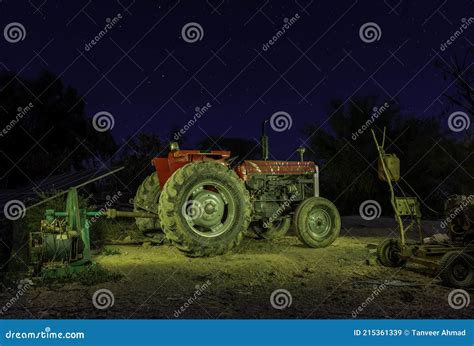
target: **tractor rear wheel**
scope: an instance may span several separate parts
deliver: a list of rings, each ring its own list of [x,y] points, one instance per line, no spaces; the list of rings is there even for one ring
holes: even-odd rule
[[[339,234],[341,226],[341,221],[339,213],[337,209],[333,203],[326,199],[321,197],[311,197],[300,203],[295,212],[293,217],[295,229],[298,237],[303,243],[310,247],[317,248],[327,247],[335,241]]]
[[[380,243],[377,248],[377,257],[381,264],[387,267],[399,267],[406,263],[406,261],[400,257],[400,253],[402,249],[401,245],[399,240],[395,239],[386,239]]]
[[[464,288],[474,286],[474,258],[471,256],[458,251],[450,251],[443,255],[439,263],[439,273],[440,277],[445,284],[453,287]]]
[[[281,238],[287,233],[291,225],[291,220],[288,216],[274,221],[265,226],[264,222],[259,221],[252,223],[251,227],[254,232],[261,238],[265,239],[270,240]]]
[[[195,257],[218,255],[225,253],[240,243],[243,237],[243,232],[248,228],[251,218],[251,205],[249,195],[242,180],[239,179],[236,173],[220,162],[208,161],[198,161],[184,166],[173,173],[166,183],[159,199],[159,214],[162,226],[167,238],[171,240],[176,247],[190,256]]]
[[[157,173],[155,172],[143,180],[137,191],[134,200],[134,212],[147,212],[157,214],[158,212],[158,202],[161,191]],[[161,230],[159,218],[135,218],[136,224],[140,231],[146,236],[156,239],[157,241],[164,240],[164,235]]]

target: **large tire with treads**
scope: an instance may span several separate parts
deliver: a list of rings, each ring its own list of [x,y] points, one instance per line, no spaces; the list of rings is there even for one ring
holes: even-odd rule
[[[403,266],[407,261],[399,256],[402,251],[402,247],[401,242],[397,239],[388,238],[384,240],[378,245],[377,250],[377,257],[381,264],[387,267],[399,267]]]
[[[157,214],[158,212],[158,202],[161,191],[157,173],[155,172],[143,180],[137,191],[134,200],[134,212],[147,212]],[[159,218],[135,218],[137,227],[146,235],[151,236],[155,233],[160,232],[161,234],[161,228]]]
[[[248,228],[251,218],[251,205],[248,191],[246,190],[243,182],[235,173],[222,163],[213,161],[198,161],[186,165],[174,172],[172,176],[167,180],[159,199],[159,214],[162,228],[169,240],[180,250],[192,257],[198,257],[218,255],[224,254],[239,244],[243,237],[244,231]]]
[[[463,288],[474,287],[474,259],[472,256],[461,251],[450,251],[443,255],[439,263],[439,276],[445,284],[452,287]]]
[[[294,212],[293,220],[297,236],[302,243],[313,248],[320,248],[327,247],[335,241],[339,235],[341,227],[341,219],[338,211],[335,205],[327,199],[320,197],[310,197],[301,202]]]

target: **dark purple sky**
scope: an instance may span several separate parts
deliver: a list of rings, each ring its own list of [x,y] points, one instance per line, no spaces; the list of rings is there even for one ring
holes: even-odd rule
[[[87,114],[92,117],[98,111],[109,111],[115,118],[113,133],[119,145],[126,136],[142,131],[168,135],[173,127],[180,128],[193,117],[195,107],[200,107],[209,102],[213,106],[187,134],[191,145],[207,135],[258,138],[261,121],[279,110],[291,114],[293,124],[290,130],[270,134],[274,153],[286,159],[304,138],[302,131],[308,123],[322,124],[326,119],[328,101],[332,98],[348,99],[351,95],[380,95],[381,103],[394,97],[404,113],[415,113],[419,116],[440,115],[445,106],[436,100],[450,85],[432,66],[437,53],[447,62],[455,52],[463,51],[474,42],[474,24],[444,52],[439,47],[462,25],[462,18],[471,18],[473,7],[472,1],[315,1],[300,0],[296,1],[142,1],[124,0],[116,1],[0,0],[1,29],[12,22],[22,23],[27,34],[23,41],[10,43],[0,36],[0,68],[19,71],[21,77],[34,77],[45,69],[62,76],[65,83],[78,89],[87,103]],[[381,28],[379,41],[364,43],[359,36],[359,27],[368,22],[374,22]],[[194,43],[184,41],[180,30],[189,22],[198,22],[203,29],[202,39]],[[105,26],[107,18],[114,18],[119,12],[123,18],[88,52],[85,47]],[[263,51],[262,46],[296,13],[300,17],[268,50]]]

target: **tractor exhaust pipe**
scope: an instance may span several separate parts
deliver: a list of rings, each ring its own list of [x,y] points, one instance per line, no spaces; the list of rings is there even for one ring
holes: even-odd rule
[[[268,160],[269,154],[269,149],[268,136],[266,135],[265,126],[268,121],[268,119],[264,121],[263,120],[262,127],[261,141],[262,153],[262,160]]]

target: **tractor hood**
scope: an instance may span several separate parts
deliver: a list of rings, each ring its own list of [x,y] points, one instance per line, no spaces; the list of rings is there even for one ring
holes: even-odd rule
[[[257,174],[313,174],[317,172],[317,167],[315,163],[311,161],[280,161],[258,160],[246,160],[237,168],[237,172],[242,179],[247,180],[248,175]]]

